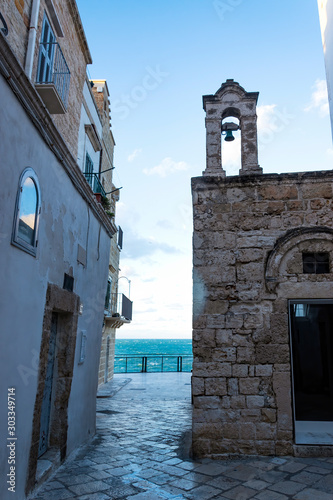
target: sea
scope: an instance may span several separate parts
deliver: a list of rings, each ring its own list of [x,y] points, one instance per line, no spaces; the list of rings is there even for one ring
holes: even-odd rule
[[[115,373],[155,372],[174,372],[181,371],[190,372],[192,368],[192,339],[116,339],[115,348]]]

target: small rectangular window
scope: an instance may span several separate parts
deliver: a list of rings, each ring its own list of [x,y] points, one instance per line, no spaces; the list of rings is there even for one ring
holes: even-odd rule
[[[109,277],[107,285],[107,289],[105,299],[105,305],[104,307],[105,311],[110,312],[111,291],[112,283],[112,277]]]
[[[118,245],[119,249],[122,249],[123,245],[123,232],[120,226],[118,228]]]
[[[87,338],[86,331],[81,331],[81,340],[80,351],[80,355],[79,364],[82,364],[84,361],[86,357],[86,348]]]
[[[74,284],[74,277],[71,276],[65,273],[64,274],[64,280],[63,289],[64,289],[68,291],[73,292]]]
[[[303,253],[303,273],[308,274],[323,274],[330,273],[329,257],[329,253],[325,252],[320,253]]]

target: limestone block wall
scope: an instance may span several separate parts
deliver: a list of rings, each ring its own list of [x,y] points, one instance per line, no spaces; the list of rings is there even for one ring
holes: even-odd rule
[[[28,35],[30,20],[30,15],[32,3],[32,0],[3,0],[0,7],[0,11],[6,23],[8,30],[8,34],[6,38],[8,42],[15,54],[21,65],[24,67],[25,61],[25,57],[28,41]]]
[[[192,385],[193,393],[193,451],[195,456],[216,456],[235,453],[247,454],[280,455],[301,453],[300,448],[294,445],[290,350],[288,324],[288,299],[333,298],[333,280],[332,257],[330,273],[305,275],[302,270],[302,251],[327,252],[333,257],[332,171],[289,174],[271,174],[227,177],[217,176],[205,176],[192,179],[193,210],[194,222],[193,247],[193,350],[194,357]]]
[[[101,347],[101,353],[99,369],[98,384],[99,386],[109,381],[113,378],[114,372],[114,362],[115,348],[116,328],[110,328],[107,324],[103,330],[102,342]],[[106,373],[106,365],[108,362],[107,380],[105,379]],[[109,350],[108,347],[108,341],[109,343]],[[107,352],[108,354],[108,361],[107,358]]]
[[[115,352],[116,330],[112,324],[104,318],[104,325],[102,333],[101,353],[100,358],[98,381],[98,385],[100,385],[111,380],[114,374],[114,360]],[[111,294],[116,294],[118,290],[119,266],[120,252],[117,243],[117,234],[115,234],[111,240],[109,260],[109,275],[112,279]],[[107,378],[106,375],[106,364],[108,363]],[[108,339],[109,337],[109,350],[107,349]]]
[[[114,191],[116,188],[113,183],[113,170],[109,170],[113,165],[114,151],[115,143],[111,127],[111,123],[109,93],[106,80],[93,80],[93,85],[91,89],[99,114],[102,125],[102,145],[103,149],[101,153],[100,171],[105,172],[101,176],[103,186],[106,192]],[[114,374],[114,365],[116,328],[114,328],[114,324],[105,319],[103,329],[98,384],[101,385],[111,380]],[[111,241],[109,260],[109,275],[112,279],[111,292],[112,296],[118,292],[119,265],[120,251],[117,244],[118,235],[116,233]],[[116,215],[116,203],[119,199],[119,191],[107,195],[110,202],[110,212]]]

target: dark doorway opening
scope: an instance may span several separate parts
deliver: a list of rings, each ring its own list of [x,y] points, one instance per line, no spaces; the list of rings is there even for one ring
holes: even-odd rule
[[[289,308],[292,361],[294,418],[295,424],[295,438],[296,444],[333,444],[333,301],[307,301],[290,301]]]
[[[58,317],[56,313],[52,314],[50,337],[47,361],[45,381],[41,410],[40,427],[40,433],[38,453],[38,458],[42,456],[47,450],[49,446],[49,433],[52,395],[53,379],[55,359],[57,329],[57,323]]]

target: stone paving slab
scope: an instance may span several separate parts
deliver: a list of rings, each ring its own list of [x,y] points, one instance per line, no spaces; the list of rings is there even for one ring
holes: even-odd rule
[[[66,461],[31,498],[38,500],[206,500],[214,499],[223,500],[333,500],[333,458],[253,457],[226,458],[222,460],[191,460],[186,444],[191,428],[190,374],[183,373],[165,374],[131,374],[131,380],[122,381],[121,375],[115,376],[115,391],[109,384],[108,391],[113,396],[97,398],[97,430],[95,438]]]

